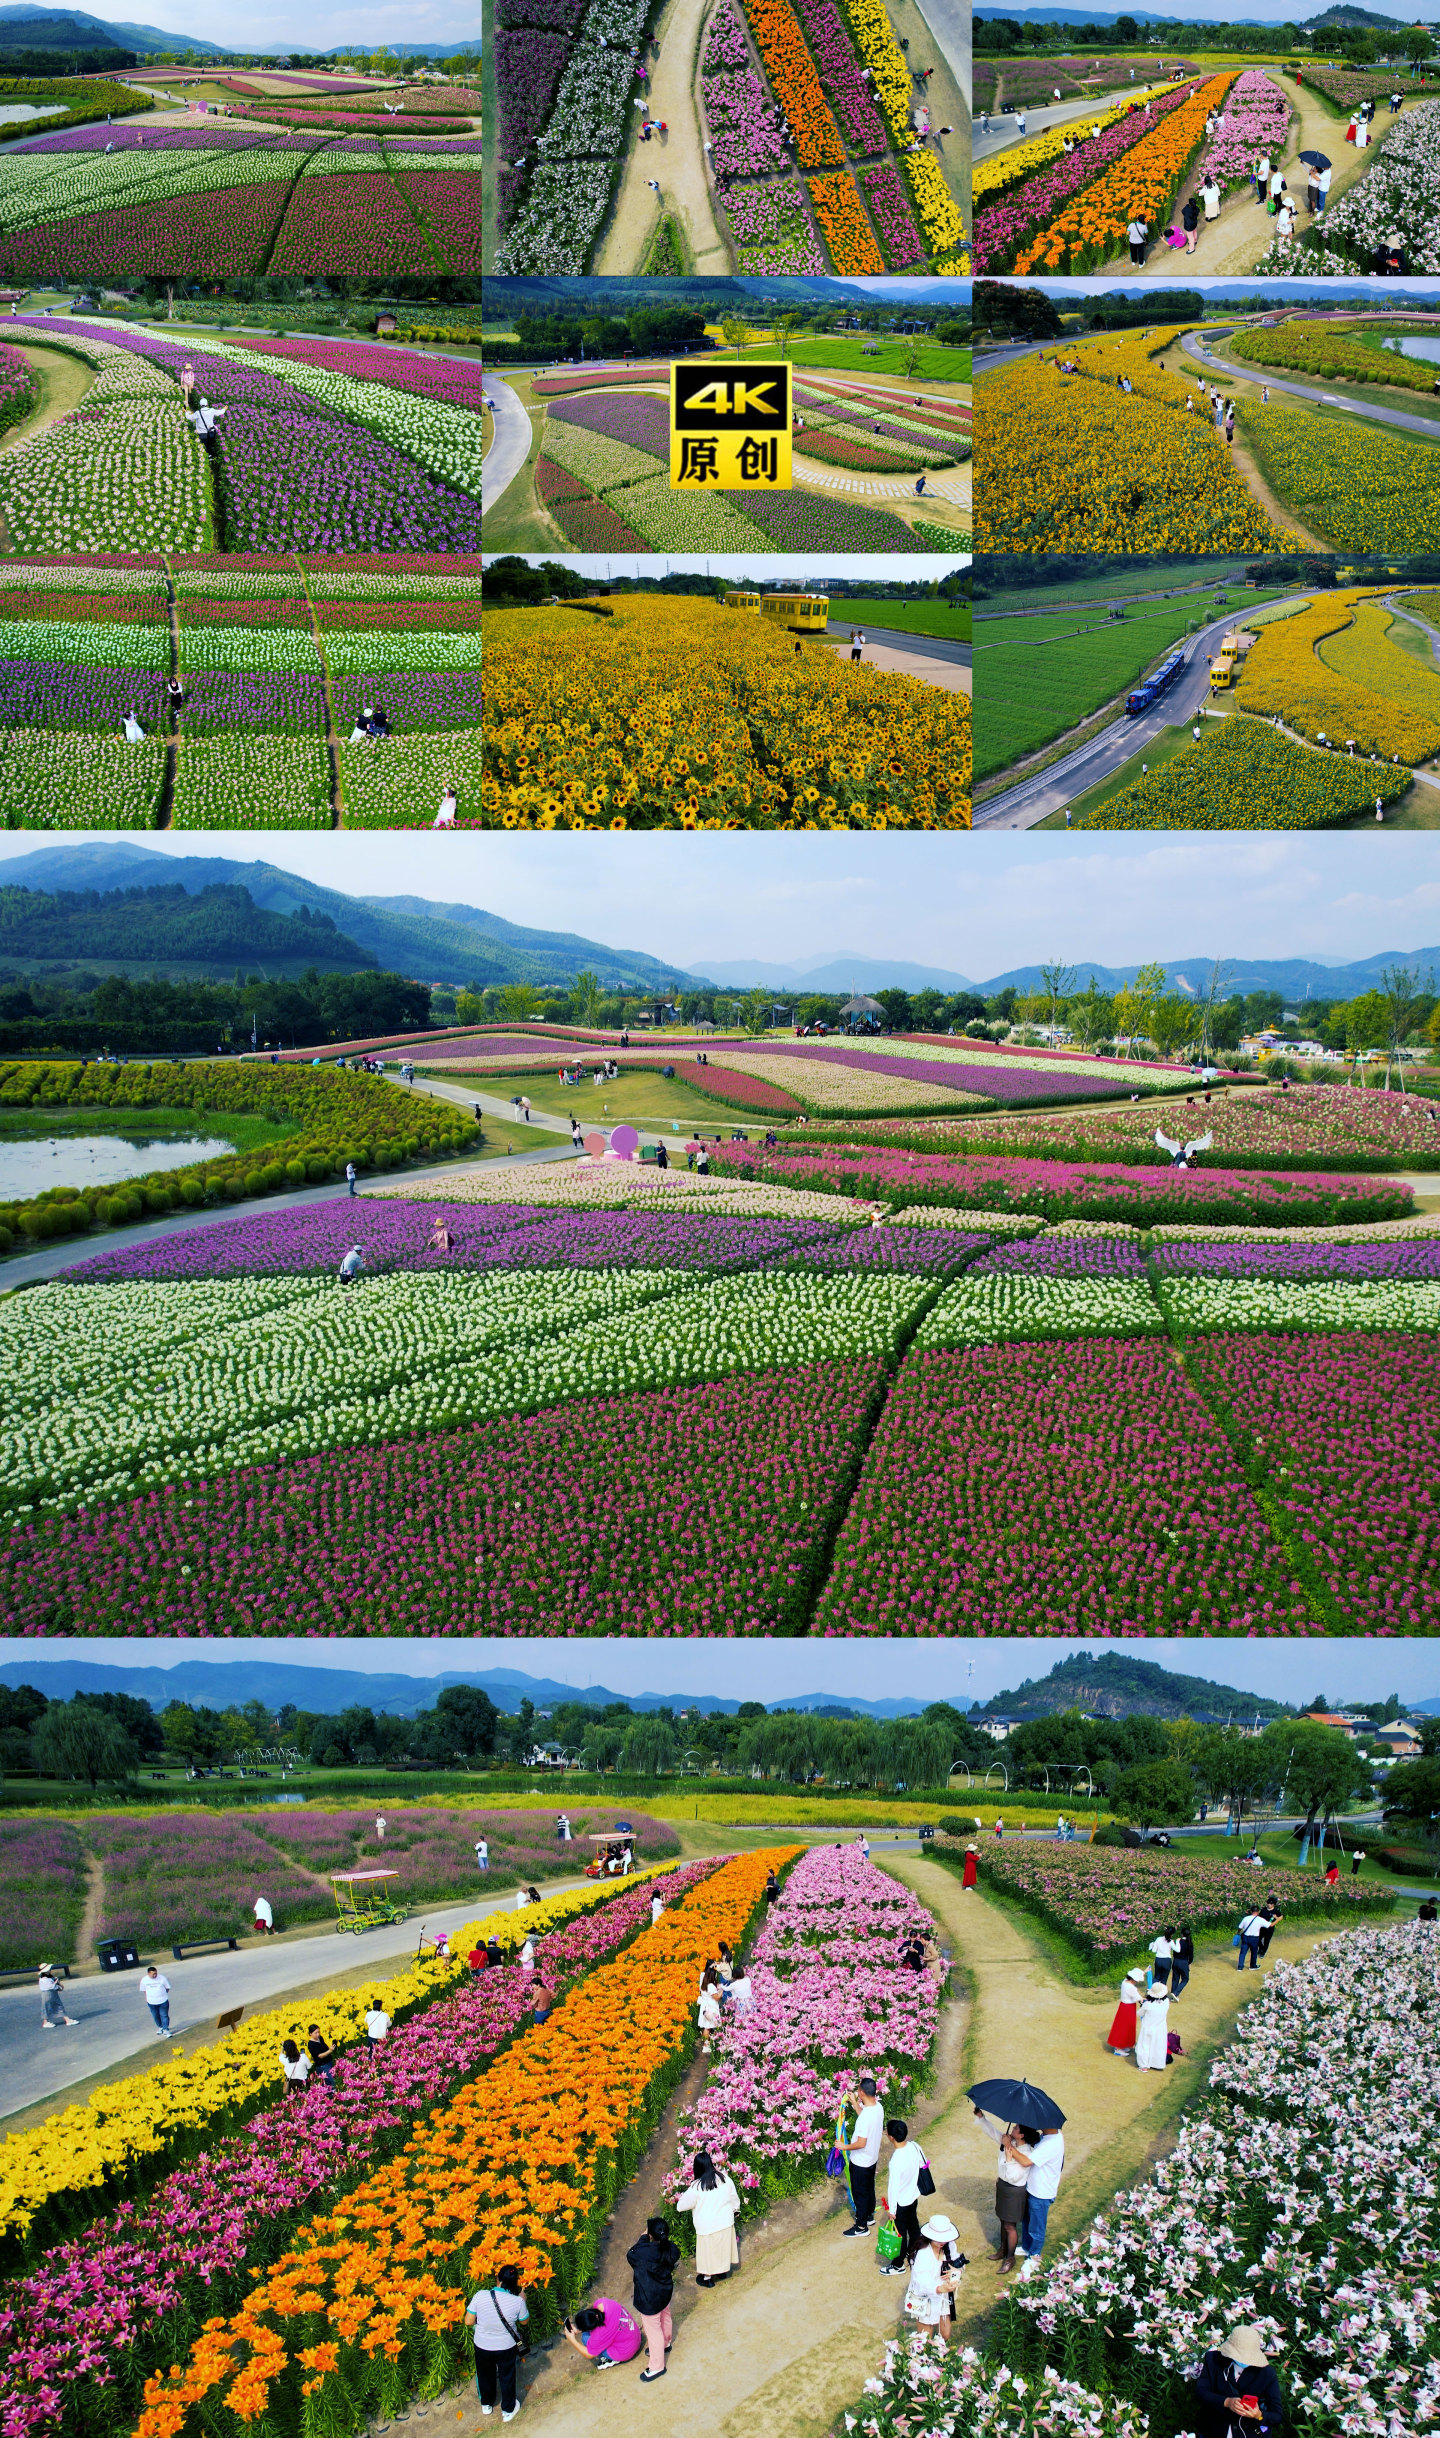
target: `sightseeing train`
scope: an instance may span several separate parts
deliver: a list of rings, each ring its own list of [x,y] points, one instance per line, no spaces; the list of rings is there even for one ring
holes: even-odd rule
[[[724,606],[779,621],[788,631],[802,633],[825,632],[828,626],[830,604],[826,597],[808,594],[788,594],[766,595],[734,589],[725,593]]]

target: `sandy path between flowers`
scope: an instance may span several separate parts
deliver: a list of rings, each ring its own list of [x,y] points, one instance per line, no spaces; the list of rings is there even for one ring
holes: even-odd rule
[[[720,231],[705,170],[696,96],[698,35],[712,0],[667,0],[655,30],[660,55],[648,54],[649,78],[645,88],[651,119],[667,123],[668,135],[642,146],[638,138],[639,113],[632,110],[627,156],[593,268],[600,274],[637,274],[664,211],[682,222],[696,275],[727,273],[731,268],[730,250]],[[658,179],[661,191],[656,197],[646,181]]]
[[[1297,156],[1304,150],[1319,150],[1330,157],[1333,167],[1327,211],[1375,165],[1377,137],[1392,123],[1387,100],[1378,108],[1372,131],[1372,144],[1362,151],[1345,143],[1345,120],[1337,120],[1312,91],[1270,71],[1268,81],[1282,91],[1292,113],[1281,162],[1289,191],[1298,204],[1297,226],[1302,231],[1318,225],[1306,208],[1307,169]],[[1260,261],[1275,238],[1275,221],[1255,200],[1253,184],[1225,195],[1218,221],[1208,224],[1202,220],[1194,255],[1168,248],[1154,231],[1143,277],[1188,283],[1198,276],[1223,276],[1247,273]],[[1128,261],[1128,257],[1116,257],[1110,269]]]
[[[1260,1975],[1237,1976],[1228,1944],[1206,1942],[1173,2020],[1190,2053],[1184,2063],[1153,2079],[1103,2047],[1120,1980],[1087,1991],[1058,1980],[1034,1941],[1005,1913],[931,1859],[877,1854],[877,1862],[914,1889],[938,1920],[966,1991],[943,2013],[936,2083],[915,2117],[937,2180],[936,2202],[955,2220],[972,2261],[960,2334],[973,2342],[1001,2284],[989,2261],[994,2150],[976,2133],[963,2086],[989,2073],[1025,2071],[1067,2106],[1067,2177],[1052,2217],[1052,2243],[1069,2235],[1153,2154]],[[667,2379],[655,2397],[638,2386],[641,2359],[610,2371],[588,2370],[563,2343],[537,2356],[522,2375],[523,2422],[550,2438],[629,2438],[647,2426],[672,2438],[823,2438],[879,2365],[901,2315],[903,2284],[878,2275],[870,2243],[840,2243],[849,2212],[826,2186],[771,2211],[748,2238],[741,2218],[742,2270],[725,2285],[702,2293],[682,2263],[675,2304],[676,2339]],[[620,2198],[594,2291],[631,2302],[624,2257],[672,2153],[664,2125],[639,2174]],[[473,2382],[391,2421],[378,2417],[368,2431],[431,2427],[474,2438],[499,2424],[481,2419]],[[1300,1959],[1318,1940],[1308,1932],[1273,1942],[1272,1958]]]

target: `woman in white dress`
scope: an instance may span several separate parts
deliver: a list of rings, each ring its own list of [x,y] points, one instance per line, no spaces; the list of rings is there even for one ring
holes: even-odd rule
[[[942,2351],[949,2345],[954,2315],[953,2298],[967,2261],[958,2248],[958,2230],[950,2219],[942,2214],[928,2219],[921,2227],[922,2246],[911,2265],[910,2280],[905,2299],[905,2311],[924,2335],[933,2336]]]
[[[1135,2052],[1137,2067],[1141,2070],[1163,2070],[1168,2062],[1168,2031],[1169,1995],[1168,1984],[1156,1983],[1145,1996],[1139,2008]]]
[[[679,2211],[692,2214],[696,2237],[696,2285],[707,2289],[740,2264],[740,2254],[734,2226],[741,2199],[729,2175],[717,2170],[707,2151],[694,2155],[692,2182],[674,2203]]]

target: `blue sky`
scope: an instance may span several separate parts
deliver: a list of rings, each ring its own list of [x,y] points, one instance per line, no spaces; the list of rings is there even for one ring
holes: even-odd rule
[[[54,1637],[45,1641],[0,1640],[0,1663],[69,1658],[161,1668],[202,1658],[220,1661],[252,1656],[316,1667],[423,1676],[502,1667],[583,1687],[601,1683],[622,1696],[652,1693],[782,1701],[787,1697],[831,1691],[837,1697],[984,1700],[1029,1678],[1043,1678],[1060,1658],[1081,1649],[1097,1656],[1118,1646],[1103,1640],[800,1641],[709,1643],[696,1640],[471,1640],[390,1638],[247,1642],[146,1639],[143,1647],[93,1638]],[[1381,1650],[1365,1639],[1275,1640],[1147,1639],[1123,1644],[1126,1654],[1281,1701],[1308,1700],[1323,1691],[1332,1702],[1383,1699],[1393,1690],[1406,1702],[1440,1695],[1440,1653],[1424,1641],[1390,1642]]]
[[[412,895],[482,907],[520,925],[574,932],[615,947],[642,949],[691,971],[742,956],[785,965],[830,954],[886,954],[984,980],[1021,964],[1054,957],[1116,965],[1213,957],[1350,959],[1440,944],[1440,834],[1391,832],[1302,837],[1281,833],[1109,835],[1091,842],[1062,834],[922,836],[643,833],[625,837],[350,833],[148,833],[158,886],[169,854],[259,859],[354,895]],[[41,843],[34,832],[0,835],[0,870]]]
[[[177,38],[177,48],[187,41],[202,40],[259,54],[287,55],[292,50],[325,53],[336,46],[447,43],[479,45],[480,9],[470,0],[454,7],[443,0],[389,0],[345,8],[303,4],[297,7],[227,5],[227,0],[186,0],[176,6],[166,5],[86,11],[105,22],[153,26]]]

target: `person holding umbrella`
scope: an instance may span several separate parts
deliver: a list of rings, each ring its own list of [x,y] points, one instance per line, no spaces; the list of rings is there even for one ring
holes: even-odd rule
[[[1039,2128],[1039,2140],[1021,2142],[1013,2131],[1005,2136],[1004,2153],[1025,2170],[1026,2202],[1022,2236],[1017,2256],[1022,2263],[1022,2275],[1031,2273],[1043,2250],[1050,2206],[1057,2192],[1064,2161],[1063,2127],[1066,2115],[1051,2097],[1022,2078],[995,2077],[972,2086],[966,2093],[974,2108],[1004,2118],[1012,2127]]]
[[[1028,2169],[1011,2155],[1009,2145],[1013,2136],[1027,2146],[1040,2138],[1034,2128],[1022,2125],[1006,2125],[1002,2133],[990,2122],[980,2108],[975,2107],[973,2114],[980,2131],[997,2144],[998,2156],[994,2204],[998,2227],[998,2247],[993,2256],[1003,2271],[1012,2268],[1025,2216]]]
[[[1318,150],[1312,149],[1301,153],[1297,158],[1307,166],[1307,207],[1313,216],[1319,208],[1321,172],[1332,167],[1329,157]]]

